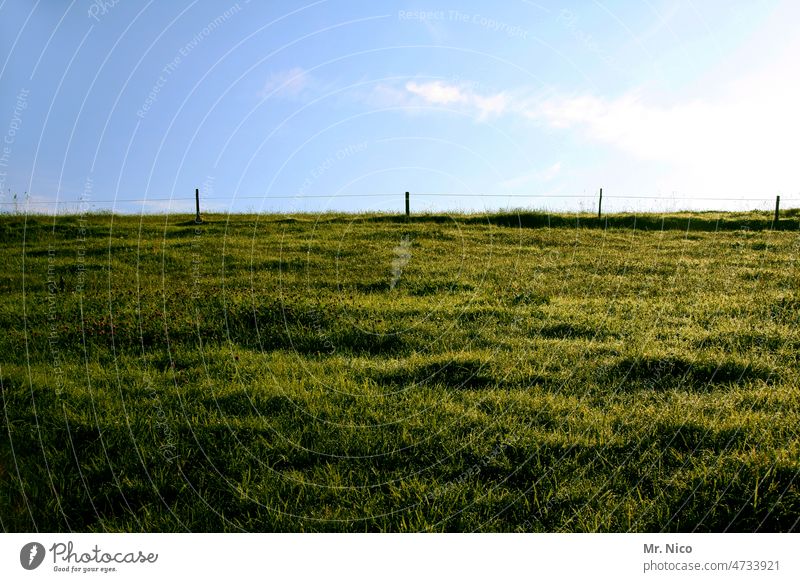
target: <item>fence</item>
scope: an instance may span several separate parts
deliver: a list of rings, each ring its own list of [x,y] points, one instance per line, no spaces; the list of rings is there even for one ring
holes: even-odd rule
[[[200,195],[199,189],[195,189],[195,197],[145,198],[126,198],[102,200],[78,201],[73,200],[51,201],[8,201],[0,202],[0,207],[13,205],[17,212],[19,207],[77,204],[112,204],[127,203],[176,202],[195,201],[195,221],[201,224]],[[682,201],[729,202],[771,202],[773,198],[760,196],[750,197],[680,196],[617,195],[604,195],[602,187],[597,196],[597,216],[600,220],[603,215],[603,200],[646,200],[672,202]],[[541,194],[537,195],[517,194],[466,193],[457,194],[435,193],[417,193],[413,196],[429,198],[443,197],[474,198],[490,198],[540,200],[563,199],[594,199],[593,195],[579,194]],[[349,198],[390,198],[398,194],[337,194],[336,196],[326,195],[271,195],[237,196],[233,199],[220,197],[203,198],[210,201],[279,200]],[[781,195],[776,195],[773,221],[776,225],[780,219],[780,211]],[[404,193],[406,217],[411,217],[411,193],[407,191]],[[796,201],[800,198],[784,198],[784,203],[788,200]]]

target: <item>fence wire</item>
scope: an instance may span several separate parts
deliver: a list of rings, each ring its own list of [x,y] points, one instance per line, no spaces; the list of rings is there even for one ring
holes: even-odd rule
[[[349,193],[351,194],[321,195],[255,195],[228,197],[200,197],[201,202],[213,202],[224,201],[232,203],[243,200],[284,200],[362,198],[389,199],[396,197],[402,198],[403,193],[379,194]],[[700,195],[667,196],[649,195],[619,195],[603,194],[602,200],[647,200],[668,202],[681,201],[756,202],[775,202],[775,197],[754,196],[734,197],[718,197],[706,194]],[[63,200],[36,201],[32,200],[0,201],[0,205],[22,207],[34,205],[87,204],[91,205],[102,204],[163,202],[182,202],[195,201],[195,197],[121,198],[117,199]],[[598,195],[578,194],[506,194],[484,193],[410,193],[414,197],[439,198],[461,198],[465,197],[484,198],[498,198],[540,200],[561,199],[575,199],[598,200]],[[781,202],[798,201],[800,197],[781,197]]]

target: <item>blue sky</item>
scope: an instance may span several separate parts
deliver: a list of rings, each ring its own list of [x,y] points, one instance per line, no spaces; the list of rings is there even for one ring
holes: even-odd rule
[[[800,133],[800,37],[796,33],[800,3],[771,1],[489,2],[443,0],[366,2],[335,0],[309,2],[150,2],[126,0],[62,1],[0,0],[0,186],[6,211],[28,199],[32,211],[111,209],[126,212],[191,212],[194,188],[201,188],[204,209],[226,211],[402,210],[404,190],[411,191],[413,209],[482,211],[500,208],[594,209],[597,189],[603,186],[607,210],[654,210],[680,208],[770,208],[779,193],[789,206],[800,202],[800,155],[796,144]]]

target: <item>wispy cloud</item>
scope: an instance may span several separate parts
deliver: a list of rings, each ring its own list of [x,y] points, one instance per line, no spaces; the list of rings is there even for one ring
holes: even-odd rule
[[[419,84],[410,80],[405,86],[406,90],[411,93],[420,97],[429,103],[445,105],[456,103],[463,103],[467,101],[467,95],[458,87],[454,85],[450,85],[440,81],[431,82]]]
[[[305,90],[313,86],[313,81],[308,72],[299,67],[295,67],[288,70],[275,72],[271,73],[260,92],[260,97],[265,98],[271,96],[282,96],[295,97],[301,94]]]
[[[569,135],[572,144],[584,143],[594,150],[606,151],[648,164],[649,170],[667,178],[668,188],[696,192],[767,194],[797,192],[796,140],[800,132],[800,87],[793,75],[800,45],[799,41],[789,46],[766,66],[723,84],[699,86],[688,96],[636,87],[616,96],[590,91],[544,93],[541,88],[523,87],[490,88],[469,82],[424,78],[380,82],[368,91],[349,95],[368,106],[406,108],[409,115],[429,114],[425,110],[438,109],[468,115],[480,122],[506,120],[516,124],[527,122],[532,133],[541,128]],[[563,176],[561,164],[555,164],[523,176],[509,178],[503,186],[516,187],[531,182],[556,181]],[[302,70],[292,70],[291,75],[283,75],[281,86],[300,88],[308,86]]]
[[[587,140],[610,145],[640,160],[662,162],[682,169],[688,187],[717,191],[725,189],[753,192],[763,192],[796,182],[795,142],[800,131],[800,118],[797,114],[797,104],[800,100],[800,87],[790,86],[784,82],[772,83],[763,79],[741,84],[722,96],[678,102],[667,106],[650,103],[637,91],[612,99],[599,97],[591,94],[551,98],[523,112],[526,117],[554,128],[580,132]]]
[[[800,131],[800,116],[797,112],[800,101],[800,84],[792,81],[787,74],[793,66],[784,59],[770,68],[694,98],[665,100],[663,95],[656,98],[642,90],[632,90],[616,97],[608,97],[589,92],[543,96],[525,89],[485,92],[477,91],[469,85],[439,81],[421,82],[409,81],[404,86],[406,94],[396,93],[397,99],[410,99],[410,104],[426,103],[472,115],[480,121],[502,117],[525,119],[533,124],[576,134],[579,139],[609,146],[639,160],[660,163],[665,167],[678,169],[675,187],[693,189],[697,191],[767,193],[795,188],[797,183],[796,141]],[[532,174],[524,178],[546,180],[548,176]],[[561,168],[553,167],[553,177]],[[512,179],[507,185],[521,184]]]
[[[509,103],[509,97],[503,92],[488,94],[480,94],[468,86],[437,81],[421,83],[410,81],[405,84],[406,91],[410,94],[419,98],[426,103],[453,107],[457,106],[469,113],[475,115],[477,119],[482,121],[501,114],[505,111]]]

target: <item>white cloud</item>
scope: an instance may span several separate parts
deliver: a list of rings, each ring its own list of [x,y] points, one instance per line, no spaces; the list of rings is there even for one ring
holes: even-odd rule
[[[411,81],[405,84],[406,90],[413,94],[421,97],[428,103],[446,105],[456,103],[462,103],[467,101],[467,97],[459,87],[438,81],[420,84]]]
[[[774,194],[776,189],[795,188],[800,181],[796,157],[796,143],[800,130],[800,85],[787,83],[785,78],[770,83],[764,78],[742,84],[725,95],[714,99],[697,99],[666,106],[650,104],[636,91],[611,100],[589,95],[551,98],[523,112],[526,117],[543,122],[554,128],[580,131],[588,139],[613,146],[638,159],[665,163],[676,169],[684,182],[679,187],[711,192],[725,190],[752,193]]]
[[[309,74],[303,69],[299,67],[295,67],[288,70],[271,73],[260,93],[261,97],[265,98],[271,95],[293,96],[297,96],[312,85],[312,80]]]
[[[484,119],[492,115],[498,115],[504,112],[509,102],[509,98],[503,93],[499,93],[485,97],[478,95],[472,95],[472,101],[474,105],[479,112],[479,119]]]
[[[671,99],[662,93],[658,102],[642,90],[632,90],[618,97],[610,98],[588,92],[570,95],[558,94],[541,97],[530,91],[478,92],[468,85],[441,82],[407,82],[405,88],[412,105],[417,101],[453,109],[472,115],[480,121],[501,116],[521,117],[554,130],[576,133],[594,147],[610,147],[646,164],[652,170],[658,166],[668,179],[667,188],[691,193],[772,196],[781,192],[795,196],[800,186],[797,141],[800,137],[800,81],[794,73],[796,52],[789,50],[767,68],[726,85],[695,92],[696,97]],[[561,166],[552,168],[551,178],[540,172],[509,180],[505,185],[511,187],[524,183],[515,180],[547,181],[555,178]],[[644,176],[640,167],[631,165],[630,172]]]
[[[800,188],[800,166],[797,153],[797,141],[800,134],[800,82],[795,71],[800,42],[794,41],[783,47],[759,68],[743,73],[725,83],[699,84],[688,97],[672,97],[662,94],[657,99],[641,90],[633,90],[613,99],[590,93],[556,96],[510,108],[529,118],[552,128],[575,132],[594,144],[610,146],[643,163],[630,168],[631,173],[644,177],[642,167],[655,163],[662,168],[666,188],[678,191],[736,197],[745,195],[769,198],[779,193],[795,196]]]
[[[800,137],[800,79],[796,74],[796,55],[800,53],[800,41],[795,41],[755,72],[743,73],[726,84],[718,82],[699,83],[683,96],[634,89],[613,97],[592,92],[543,94],[532,89],[482,90],[464,82],[428,81],[409,81],[402,86],[388,85],[377,87],[373,93],[382,101],[414,111],[419,104],[432,105],[472,116],[479,121],[503,117],[526,120],[554,131],[574,134],[592,149],[611,152],[614,166],[592,170],[592,177],[612,175],[615,181],[623,182],[623,176],[650,189],[656,184],[666,190],[694,194],[770,197],[780,193],[795,197],[800,187],[800,171],[797,142]],[[560,165],[556,164],[550,168],[507,180],[503,186],[514,187],[532,181],[546,182],[563,176]]]
[[[502,92],[485,95],[480,94],[466,86],[436,81],[421,83],[411,81],[405,84],[406,91],[412,95],[421,99],[427,103],[453,107],[457,106],[462,110],[470,114],[475,115],[478,120],[482,121],[492,116],[496,116],[505,112],[510,100],[508,96]]]

